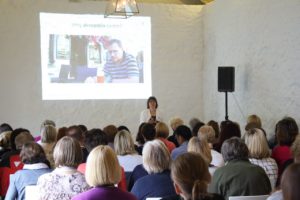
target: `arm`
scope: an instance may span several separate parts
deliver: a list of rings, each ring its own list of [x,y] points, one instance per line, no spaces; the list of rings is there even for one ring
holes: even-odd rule
[[[12,200],[16,199],[18,193],[15,185],[15,175],[11,175],[10,178],[10,182],[8,190],[5,197],[5,200]]]

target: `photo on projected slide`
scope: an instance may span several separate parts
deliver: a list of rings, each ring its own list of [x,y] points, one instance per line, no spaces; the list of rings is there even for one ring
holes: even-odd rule
[[[151,30],[150,17],[134,17],[127,19],[109,19],[105,18],[101,15],[86,15],[64,14],[40,13],[41,35],[41,50],[42,72],[42,92],[44,100],[85,99],[142,99],[147,98],[152,94],[151,81]]]

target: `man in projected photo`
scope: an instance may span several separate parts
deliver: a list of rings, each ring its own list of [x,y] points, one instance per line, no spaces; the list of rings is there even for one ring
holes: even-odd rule
[[[113,40],[110,40],[107,48],[108,50],[109,57],[103,69],[105,78],[105,82],[112,83],[139,83],[139,71],[136,59],[135,57],[125,52],[123,49],[121,41],[116,39],[111,39]]]

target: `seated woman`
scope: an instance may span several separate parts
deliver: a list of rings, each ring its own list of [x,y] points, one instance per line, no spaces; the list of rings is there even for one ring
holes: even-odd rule
[[[38,178],[43,174],[51,172],[49,168],[50,163],[46,158],[46,156],[41,146],[34,142],[29,142],[24,144],[20,154],[21,161],[24,163],[23,169],[16,172],[11,178],[9,187],[5,199],[11,200],[14,199],[22,200],[25,199],[25,187],[29,185],[36,185]]]
[[[156,124],[158,122],[163,121],[163,119],[160,111],[157,109],[158,107],[157,99],[153,96],[152,96],[148,98],[147,103],[147,109],[142,111],[140,115],[140,123],[146,122],[147,123]]]
[[[174,143],[168,140],[167,139],[169,135],[169,129],[167,125],[163,122],[158,122],[160,123],[157,123],[155,127],[156,133],[156,138],[160,140],[165,144],[169,151],[171,153],[173,149],[177,148],[176,147]]]
[[[197,137],[192,137],[189,142],[188,145],[188,149],[187,147],[188,152],[192,152],[199,153],[204,159],[207,163],[208,165],[210,174],[213,175],[213,174],[218,167],[213,165],[211,165],[212,157],[211,150],[209,145],[207,141],[203,139],[201,140]]]
[[[207,192],[207,188],[209,183],[210,183],[211,177],[208,171],[208,167],[207,163],[201,155],[197,153],[192,152],[188,152],[177,157],[177,159],[172,163],[171,168],[172,179],[173,179],[176,192],[179,195],[164,198],[161,200],[182,200],[180,199],[187,200],[223,200],[224,198],[217,194],[211,194]]]
[[[106,145],[100,145],[91,151],[87,160],[86,171],[86,179],[89,185],[93,187],[93,188],[76,196],[71,199],[74,200],[119,200],[123,199],[130,200],[136,200],[136,197],[130,193],[122,190],[114,186],[116,184],[121,181],[121,169],[116,155],[110,147]]]
[[[39,200],[54,200],[58,199],[63,200],[70,200],[72,197],[89,189],[89,187],[85,180],[84,175],[76,170],[78,166],[82,161],[82,153],[81,148],[79,142],[75,139],[68,136],[65,136],[57,142],[56,146],[55,146],[53,155],[56,168],[53,172],[46,174],[42,175],[38,180],[37,186],[40,192],[40,196]]]
[[[253,164],[257,165],[263,168],[268,176],[269,177],[272,188],[274,189],[278,175],[278,167],[276,161],[272,158],[270,156],[270,151],[268,147],[267,140],[262,130],[257,128],[255,128],[247,131],[244,136],[245,138],[245,142],[249,150],[249,161]]]
[[[54,146],[56,142],[56,140],[57,132],[55,127],[51,125],[46,125],[42,127],[41,132],[41,139],[38,143],[41,145],[45,152],[46,156],[50,163],[52,168],[54,168],[53,151]]]
[[[137,153],[135,149],[133,140],[130,133],[128,131],[122,130],[123,131],[119,131],[115,137],[114,142],[114,148],[117,155],[118,160],[121,166],[124,168],[127,179],[128,180],[131,173],[137,165],[143,164],[142,163],[142,156]]]
[[[131,191],[139,200],[144,200],[150,197],[161,197],[173,195],[175,194],[175,190],[170,176],[170,172],[169,168],[171,160],[170,153],[166,147],[161,141],[156,139],[157,140],[149,141],[145,144],[143,151],[143,163],[144,167],[149,174],[137,180],[134,185]]]
[[[284,200],[299,200],[300,198],[300,189],[299,191],[300,183],[300,164],[298,163],[294,163],[287,168],[283,174],[281,182],[281,185],[283,197]]]

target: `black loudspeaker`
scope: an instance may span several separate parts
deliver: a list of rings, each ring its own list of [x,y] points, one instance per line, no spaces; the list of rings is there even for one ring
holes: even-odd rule
[[[235,82],[235,71],[234,67],[218,67],[218,91],[221,92],[234,92]]]

